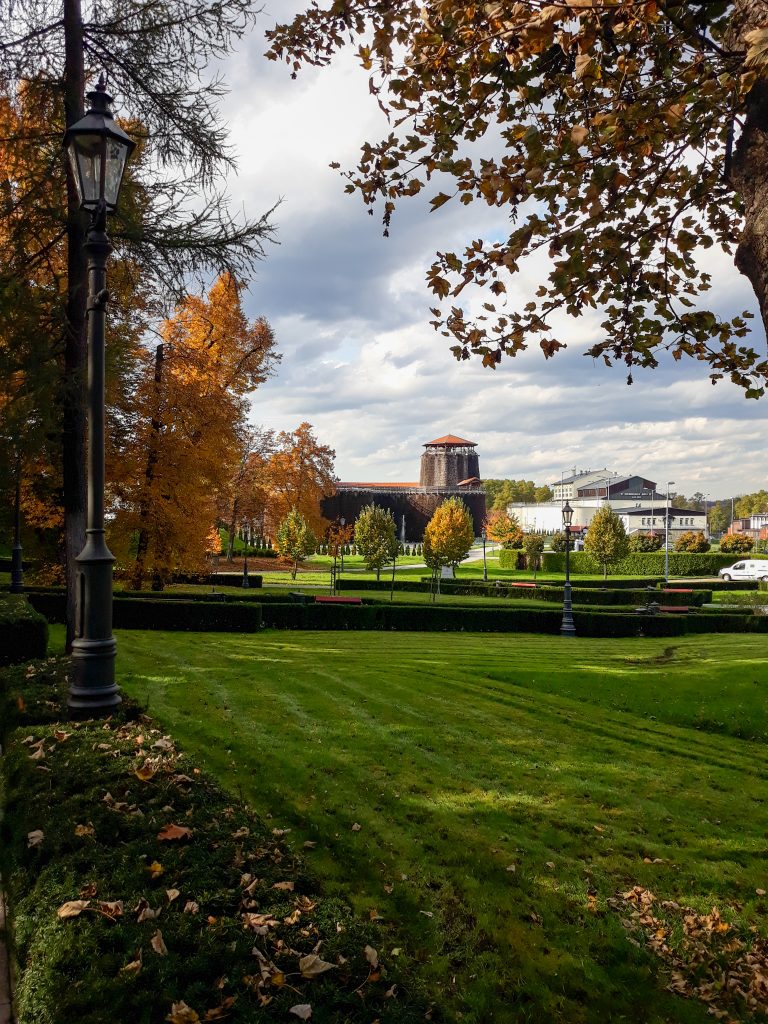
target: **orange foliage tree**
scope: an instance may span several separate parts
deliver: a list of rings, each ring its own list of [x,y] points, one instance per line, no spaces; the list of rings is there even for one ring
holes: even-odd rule
[[[328,524],[321,513],[321,501],[323,497],[332,495],[335,490],[334,465],[335,451],[328,446],[320,444],[308,422],[303,422],[293,432],[282,432],[277,436],[274,453],[266,464],[264,476],[269,498],[266,515],[267,529],[274,534],[278,526],[293,508],[297,509],[306,520],[313,534],[322,536]]]
[[[270,374],[276,359],[272,329],[263,317],[250,324],[242,311],[239,282],[225,273],[214,284],[206,297],[190,296],[178,305],[173,316],[162,325],[162,341],[153,355],[146,353],[138,382],[131,426],[114,452],[109,476],[114,482],[115,544],[123,562],[132,559],[132,585],[139,590],[149,572],[155,586],[160,586],[176,568],[197,567],[204,557],[209,526],[217,517],[217,497],[227,486],[247,444],[246,416],[248,395]]]

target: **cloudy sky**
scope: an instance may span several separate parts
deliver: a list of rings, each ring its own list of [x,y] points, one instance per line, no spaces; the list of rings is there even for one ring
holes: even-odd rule
[[[367,89],[367,77],[348,54],[329,69],[304,71],[293,81],[286,66],[264,60],[263,30],[291,15],[296,0],[270,0],[256,32],[224,68],[232,92],[221,109],[230,126],[240,168],[228,183],[233,199],[254,216],[282,200],[274,216],[279,244],[271,247],[250,289],[246,310],[271,320],[283,358],[277,376],[256,392],[253,421],[280,430],[292,430],[304,419],[313,424],[320,439],[337,450],[337,475],[346,480],[417,480],[422,443],[449,432],[477,441],[482,475],[551,482],[574,468],[603,468],[675,483],[675,491],[721,497],[765,487],[768,465],[765,430],[768,399],[747,401],[731,383],[711,384],[703,364],[674,364],[636,375],[630,388],[621,369],[607,369],[581,354],[599,335],[599,316],[571,321],[561,335],[569,341],[569,350],[546,362],[538,349],[487,371],[475,362],[456,363],[444,339],[429,326],[431,296],[424,276],[436,250],[460,250],[469,239],[505,230],[502,212],[475,204],[465,208],[448,205],[430,215],[426,201],[412,200],[398,208],[388,239],[383,237],[378,215],[370,216],[357,196],[344,195],[342,177],[328,166],[334,160],[353,168],[361,142],[383,135],[383,119]],[[716,286],[707,301],[724,314],[758,308],[749,287],[724,255],[712,265]],[[519,282],[519,296],[535,283],[534,270]]]

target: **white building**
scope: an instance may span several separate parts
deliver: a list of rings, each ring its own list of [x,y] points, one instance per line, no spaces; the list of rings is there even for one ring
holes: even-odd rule
[[[604,469],[597,471],[585,470],[552,484],[555,501],[536,504],[512,503],[507,506],[508,513],[516,516],[525,531],[552,533],[562,530],[562,507],[567,499],[573,509],[573,526],[580,532],[586,529],[599,508],[607,503],[620,516],[628,534],[654,532],[663,533],[665,528],[666,494],[656,490],[656,483],[636,475],[624,476]],[[676,536],[685,531],[707,532],[706,512],[674,507],[670,507],[669,536]]]

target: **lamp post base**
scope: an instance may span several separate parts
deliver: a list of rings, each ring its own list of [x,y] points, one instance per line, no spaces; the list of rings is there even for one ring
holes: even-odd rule
[[[72,644],[72,677],[68,699],[68,707],[73,715],[79,717],[95,717],[110,713],[122,701],[115,681],[116,641],[112,633],[112,578],[114,558],[106,546],[103,529],[91,528],[86,531],[86,545],[77,559],[79,569],[77,583],[76,636]]]
[[[572,612],[572,606],[571,585],[568,581],[564,586],[563,617],[560,632],[562,636],[575,637],[576,633]]]
[[[68,707],[72,713],[78,717],[97,717],[101,714],[109,712],[121,703],[120,691],[115,682],[115,663],[117,646],[114,636],[103,640],[74,639],[72,646],[72,667],[73,677],[68,696]]]
[[[10,593],[19,593],[23,592],[23,553],[20,545],[14,545],[12,550],[11,567],[11,574]]]

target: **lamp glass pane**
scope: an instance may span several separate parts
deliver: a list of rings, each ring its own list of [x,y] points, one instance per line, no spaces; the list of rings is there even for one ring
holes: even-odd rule
[[[95,207],[98,203],[100,196],[101,140],[98,135],[84,134],[73,138],[69,148],[70,160],[73,164],[81,205],[87,208]]]
[[[104,192],[104,197],[108,206],[113,209],[116,207],[119,192],[128,151],[128,147],[123,143],[109,137],[106,141],[106,158]]]

